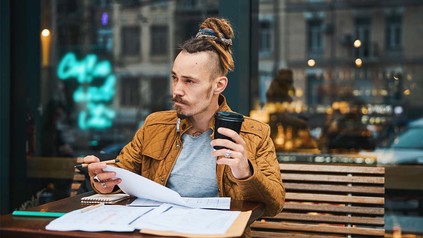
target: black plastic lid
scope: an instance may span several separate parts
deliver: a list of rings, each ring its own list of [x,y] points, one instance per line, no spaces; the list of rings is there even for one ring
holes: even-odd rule
[[[215,119],[218,120],[230,121],[237,122],[243,122],[244,118],[245,117],[241,114],[233,112],[229,112],[221,111],[222,112],[217,112],[215,116]]]

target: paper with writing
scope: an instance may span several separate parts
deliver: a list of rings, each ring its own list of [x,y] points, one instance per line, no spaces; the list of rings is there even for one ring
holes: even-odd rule
[[[137,229],[147,229],[182,233],[199,234],[199,235],[224,234],[234,222],[240,213],[240,211],[226,211],[202,209],[189,209],[184,207],[174,206],[170,204],[164,204],[139,219],[132,224]]]
[[[123,192],[141,199],[130,204],[130,206],[157,206],[163,203],[168,203],[195,208],[222,209],[230,209],[230,197],[195,198],[191,198],[181,197],[177,192],[142,176],[127,170],[112,166],[108,166],[103,170],[108,171],[112,171],[116,173],[116,177],[121,178],[122,182],[118,185]],[[153,200],[151,201],[144,201],[146,200]]]
[[[195,208],[216,209],[223,209],[225,210],[230,208],[230,197],[215,197],[195,198],[191,198],[183,197],[183,199],[186,203],[188,207]],[[159,206],[164,203],[156,201],[142,198],[137,198],[131,203],[127,205],[129,206],[152,207]]]
[[[137,197],[142,198],[153,200],[165,203],[171,203],[183,206],[187,206],[187,205],[180,195],[176,192],[151,180],[127,170],[112,166],[107,166],[103,171],[112,171],[116,173],[116,178],[121,178],[122,182],[118,185],[121,190],[127,194]]]
[[[242,212],[237,211],[198,209],[184,207],[168,204],[163,204],[158,207],[132,207],[120,205],[104,205],[96,207],[93,209],[79,209],[68,213],[63,216],[52,221],[46,226],[46,230],[65,231],[74,231],[74,230],[95,232],[100,231],[131,232],[137,229],[153,232],[165,232],[190,234],[197,237],[200,235],[208,235],[214,237],[219,237],[227,232],[230,227],[238,226],[239,230],[238,237],[245,228],[249,215],[239,224],[234,223]]]
[[[130,207],[119,205],[104,205],[94,209],[88,210],[83,208],[67,213],[63,216],[50,222],[46,227],[47,230],[66,231],[78,230],[83,231],[107,231],[130,232],[135,230],[131,224],[139,218],[153,209],[154,208],[142,207]]]

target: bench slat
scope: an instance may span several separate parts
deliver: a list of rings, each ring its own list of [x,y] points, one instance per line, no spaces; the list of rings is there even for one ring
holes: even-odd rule
[[[333,234],[350,234],[372,236],[384,236],[384,230],[382,229],[372,228],[352,227],[324,225],[323,224],[317,225],[306,224],[302,224],[283,222],[254,222],[250,227],[258,229],[262,228],[280,230],[293,230],[298,231],[319,232]]]
[[[383,187],[363,186],[357,186],[337,185],[317,184],[295,183],[285,182],[284,184],[286,189],[290,191],[295,190],[317,191],[337,192],[354,193],[378,194],[384,194],[384,190],[385,191]]]
[[[383,175],[385,172],[384,167],[375,167],[353,166],[345,166],[327,165],[305,164],[287,164],[283,163],[281,164],[280,165],[280,169],[282,173],[288,171],[293,171],[316,172],[323,172],[344,173],[348,173],[369,174],[376,174]]]
[[[282,212],[274,217],[264,218],[269,221],[273,221],[278,219],[287,220],[305,221],[322,222],[342,223],[345,224],[355,224],[378,225],[384,225],[384,217],[354,217],[348,216],[330,215],[314,214],[316,215],[285,212]]]
[[[318,236],[322,237],[351,235],[384,237],[384,186],[384,167],[372,167],[341,165],[311,164],[280,164],[282,179],[286,189],[286,199],[283,211],[274,217],[263,217],[251,225],[253,237],[313,237]]]
[[[291,192],[286,194],[286,199],[289,200],[311,201],[318,202],[324,202],[347,203],[371,204],[383,205],[384,203],[384,198],[382,197],[375,197],[353,196],[334,195],[320,194],[315,194],[297,193],[293,193]]]
[[[338,236],[328,236],[327,234],[325,235],[307,234],[292,233],[287,231],[287,232],[282,233],[278,232],[260,231],[257,231],[253,230],[251,233],[253,238],[254,237],[257,238],[261,237],[266,238],[274,238],[272,237],[281,238],[286,238],[284,237],[291,238],[311,238],[309,237],[318,238],[324,238],[337,237],[339,238],[339,234]]]
[[[322,182],[334,182],[353,183],[384,184],[384,178],[382,177],[377,177],[355,176],[343,176],[339,175],[309,174],[286,173],[282,173],[282,180],[285,181],[291,180],[296,181]]]
[[[85,176],[84,174],[76,173],[75,172],[73,179],[74,181],[78,181],[81,182],[85,180]]]
[[[337,213],[358,214],[381,215],[385,214],[384,213],[384,209],[383,207],[377,208],[373,207],[347,206],[321,205],[323,204],[306,204],[298,203],[286,202],[282,212],[293,210],[296,211],[304,211],[323,212],[334,213],[339,212]]]

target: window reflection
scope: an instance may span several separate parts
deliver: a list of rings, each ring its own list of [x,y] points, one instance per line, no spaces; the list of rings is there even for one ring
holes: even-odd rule
[[[250,113],[251,117],[269,123],[279,162],[336,163],[391,166],[396,165],[406,166],[406,172],[397,170],[387,174],[387,193],[391,195],[406,188],[412,202],[416,201],[414,192],[422,192],[419,176],[416,165],[422,165],[421,126],[409,123],[423,116],[422,58],[423,52],[421,37],[421,15],[423,3],[416,1],[288,0],[259,0],[258,17],[258,34],[252,36],[258,44],[255,52],[258,56],[258,79],[249,80],[258,84],[251,87],[257,99]],[[130,139],[149,113],[171,108],[169,78],[170,69],[178,44],[196,33],[198,23],[208,16],[218,15],[219,1],[209,0],[157,0],[153,1],[131,0],[122,1],[102,0],[42,0],[41,29],[49,30],[41,35],[42,58],[41,89],[41,123],[35,122],[32,115],[27,115],[27,156],[74,157],[91,153],[100,153],[102,158],[113,158]],[[421,198],[418,207],[409,210],[421,214]],[[416,175],[411,179],[400,176]],[[68,57],[68,63],[60,65]],[[239,9],[233,9],[235,15]]]
[[[74,157],[91,153],[97,153],[105,148],[110,148],[127,143],[132,137],[135,130],[142,124],[145,117],[153,111],[170,109],[170,68],[179,43],[193,34],[199,22],[209,15],[217,15],[218,5],[217,1],[187,1],[183,0],[173,1],[164,0],[152,1],[122,1],[100,0],[66,1],[44,0],[43,4],[41,25],[50,31],[48,42],[43,36],[43,63],[41,95],[43,112],[41,116],[49,130],[39,130],[39,141],[47,145],[39,148],[32,145],[29,154],[36,156],[55,156]],[[66,151],[59,149],[65,144],[69,147]]]
[[[310,138],[306,137],[305,141],[310,139],[316,143],[319,153],[338,154],[355,154],[385,146],[410,122],[421,117],[421,91],[416,80],[423,74],[419,60],[423,54],[420,41],[404,29],[417,29],[418,25],[412,23],[419,20],[418,7],[421,11],[421,4],[415,5],[408,1],[399,1],[389,6],[382,2],[342,1],[313,1],[287,0],[285,1],[259,1],[260,41],[259,62],[259,100],[251,112],[251,116],[263,121],[268,121],[272,128],[275,143],[280,153],[305,152],[304,148],[288,145],[284,147],[279,146],[292,138],[298,139],[298,135],[285,125],[287,116],[305,122]],[[289,89],[273,83],[282,69],[292,71],[292,86],[295,90],[290,101],[282,96],[288,94]],[[279,99],[270,99],[263,96],[270,91],[281,95]]]

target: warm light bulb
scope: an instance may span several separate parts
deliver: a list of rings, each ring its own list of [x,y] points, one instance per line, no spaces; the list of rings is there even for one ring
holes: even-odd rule
[[[355,48],[357,48],[361,47],[362,44],[360,40],[358,39],[353,42],[355,43],[353,43]]]
[[[361,67],[363,63],[363,61],[359,58],[358,57],[355,61],[355,65],[358,67]]]
[[[50,35],[50,31],[47,29],[43,29],[41,33],[42,36],[44,37],[48,37]]]
[[[307,65],[310,67],[314,67],[316,63],[317,62],[313,59],[309,59],[307,62]]]

